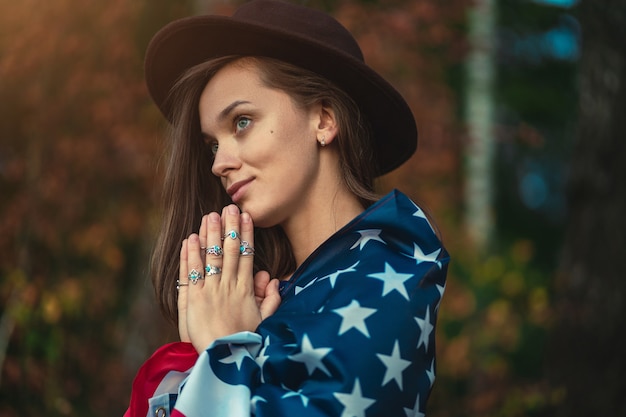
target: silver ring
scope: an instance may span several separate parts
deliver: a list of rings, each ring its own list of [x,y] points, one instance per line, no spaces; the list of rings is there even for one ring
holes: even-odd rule
[[[180,287],[187,286],[190,284],[188,282],[184,283],[185,282],[179,282],[181,281],[177,279],[176,284],[176,289],[179,290],[180,290]]]
[[[221,240],[223,240],[228,237],[229,237],[233,240],[238,239],[240,239],[239,233],[238,232],[234,230],[230,230],[229,232],[225,233]]]
[[[255,251],[253,247],[251,247],[247,241],[241,241],[240,250],[240,254],[243,256],[249,256],[254,255]]]
[[[208,256],[209,254],[213,255],[218,256],[218,257],[223,255],[223,249],[218,245],[213,245],[215,246],[207,247],[205,250],[205,252]]]
[[[207,264],[205,268],[206,274],[208,276],[220,274],[222,270],[220,269],[222,268],[209,264]]]
[[[188,277],[189,281],[194,285],[196,285],[199,279],[203,279],[202,274],[195,269],[193,269],[189,272]]]

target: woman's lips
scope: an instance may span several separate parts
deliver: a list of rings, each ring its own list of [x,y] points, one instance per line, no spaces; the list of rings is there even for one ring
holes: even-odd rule
[[[242,198],[244,194],[248,184],[254,179],[249,177],[248,179],[240,181],[233,183],[229,188],[228,186],[227,192],[231,197],[231,198],[235,204]]]

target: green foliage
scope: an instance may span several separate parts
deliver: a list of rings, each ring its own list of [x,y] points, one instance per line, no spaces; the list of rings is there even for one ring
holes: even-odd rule
[[[535,415],[552,407],[555,400],[542,373],[546,338],[550,328],[551,306],[550,273],[535,266],[534,244],[528,240],[518,240],[508,244],[504,244],[484,255],[478,255],[464,246],[450,248],[455,255],[451,264],[445,298],[440,308],[438,342],[438,376],[429,410],[434,416],[499,416],[506,417]]]

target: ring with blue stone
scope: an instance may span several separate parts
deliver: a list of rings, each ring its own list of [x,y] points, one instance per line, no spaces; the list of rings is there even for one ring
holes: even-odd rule
[[[221,269],[220,267],[209,264],[207,264],[205,268],[205,271],[207,276],[216,275],[221,273]]]
[[[204,250],[207,255],[211,254],[212,255],[218,256],[218,257],[223,255],[223,250],[219,245],[216,245],[208,247]]]
[[[247,241],[241,241],[240,250],[240,254],[243,256],[249,256],[254,255],[254,251],[255,252],[253,247],[251,247]]]
[[[203,277],[201,273],[195,269],[193,269],[189,272],[188,277],[189,281],[194,285],[196,285],[199,279],[203,279]]]
[[[234,230],[230,230],[229,232],[225,233],[222,239],[223,240],[228,237],[229,237],[233,240],[238,239],[240,239],[239,233],[238,232]]]

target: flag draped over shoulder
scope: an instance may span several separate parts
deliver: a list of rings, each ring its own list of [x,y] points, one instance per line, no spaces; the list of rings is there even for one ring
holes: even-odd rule
[[[422,416],[435,378],[435,343],[434,332],[438,308],[444,291],[448,256],[422,210],[403,194],[393,191],[369,208],[320,246],[281,287],[282,304],[274,314],[262,322],[256,332],[241,332],[218,340],[200,355],[182,384],[176,389],[150,399],[150,410],[137,416],[155,415],[159,406],[167,416],[210,416],[247,417],[251,415],[312,417],[317,416]]]

